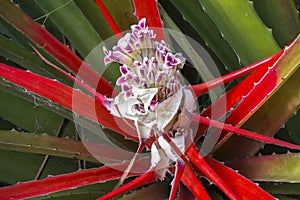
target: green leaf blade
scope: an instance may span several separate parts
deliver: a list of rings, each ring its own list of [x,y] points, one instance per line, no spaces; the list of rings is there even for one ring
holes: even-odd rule
[[[265,156],[261,156],[239,160],[233,161],[227,164],[232,167],[238,170],[242,174],[254,181],[262,181],[281,182],[300,183],[300,154],[288,154],[276,155],[276,154]]]
[[[265,26],[259,18],[255,12],[252,4],[247,0],[233,1],[229,0],[223,1],[225,0],[208,1],[210,0],[198,0],[211,18],[216,24],[224,36],[224,38],[228,41],[239,57],[241,61],[244,65],[248,65],[256,61],[260,60],[273,54],[279,51],[279,47],[272,36],[271,32]]]
[[[102,42],[102,41],[97,33],[91,25],[87,19],[73,1],[66,0],[62,0],[40,1],[38,0],[34,2],[40,6],[42,10],[46,13],[46,18],[49,17],[54,23],[62,32],[68,38],[83,57],[87,56],[91,51],[95,47]]]
[[[278,1],[266,0],[263,1],[259,0],[254,0],[253,3],[255,9],[267,26],[272,29],[274,37],[278,43],[282,48],[295,38],[299,34],[300,30],[300,23],[298,13],[295,6],[295,2],[292,0],[276,0]]]

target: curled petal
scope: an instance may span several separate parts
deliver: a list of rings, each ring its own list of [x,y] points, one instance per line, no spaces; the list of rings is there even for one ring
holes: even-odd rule
[[[121,51],[114,50],[112,51],[108,51],[104,46],[103,50],[105,55],[104,59],[104,63],[107,64],[114,61],[115,62],[122,63],[120,64],[125,64],[129,66],[131,66],[133,62],[133,59]]]
[[[156,111],[157,115],[157,126],[158,130],[164,131],[168,131],[170,130],[165,130],[169,123],[170,125],[171,121],[175,119],[179,108],[182,97],[182,90],[179,90],[176,94],[162,102],[158,104],[158,105],[155,111]]]
[[[167,67],[171,67],[176,66],[182,63],[181,59],[180,58],[176,58],[172,53],[167,53],[167,55],[165,57],[165,64]]]
[[[162,137],[164,136],[160,136],[158,139],[158,142],[161,147],[164,151],[168,157],[169,158],[173,161],[178,161],[176,160],[180,157],[176,155],[176,152],[173,152],[172,149],[171,145]]]
[[[104,45],[103,50],[104,54],[107,55],[109,54],[109,49],[108,51]]]
[[[128,33],[126,34],[118,41],[118,45],[116,45],[123,49],[129,51],[134,49],[132,45],[132,40],[131,35],[132,34]]]
[[[154,168],[155,168],[155,173],[158,177],[158,178],[162,180],[165,176],[167,171],[167,167],[169,166],[169,159],[165,152],[164,151],[157,142],[156,142],[152,144],[151,149],[151,167]]]
[[[151,147],[151,167],[155,167],[159,164],[158,163],[161,159],[161,158],[158,148],[157,148],[155,143],[153,143]],[[160,151],[162,151],[161,148]]]
[[[178,65],[179,68],[182,69],[186,60],[182,55],[181,53],[177,53],[176,52],[175,57],[180,60],[180,61]]]
[[[105,57],[104,60],[104,64],[106,65],[114,61],[115,60],[110,59],[109,57]]]
[[[105,98],[104,105],[108,110],[110,110],[113,102],[114,100],[111,98]]]
[[[128,43],[126,47],[125,44],[123,48],[120,46],[114,46],[112,50],[115,51],[120,52],[126,55],[132,59],[134,60],[138,53],[139,53],[139,49],[137,49],[132,45],[128,45],[131,43]]]

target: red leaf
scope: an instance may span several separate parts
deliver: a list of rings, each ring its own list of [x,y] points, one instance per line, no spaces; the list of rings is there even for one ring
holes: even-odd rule
[[[236,86],[230,90],[225,95],[221,97],[212,105],[203,112],[202,111],[201,116],[210,116],[210,114],[212,110],[213,107],[214,111],[214,117],[217,119],[224,115],[224,109],[218,109],[219,107],[223,107],[224,102],[226,102],[226,107],[225,111],[228,111],[241,100],[243,96],[249,93],[253,88],[254,83],[258,82],[266,73],[268,71],[268,67],[272,66],[283,55],[284,51],[285,50],[281,50],[279,53],[275,54],[272,56],[261,61],[260,61],[243,68],[257,69],[257,70]],[[203,133],[207,130],[207,126],[204,126],[199,128],[196,138],[196,140],[203,135]],[[198,87],[200,86],[196,86],[194,87]],[[219,110],[220,112],[217,111]]]
[[[190,86],[189,88],[193,91],[195,96],[198,97],[207,92],[211,89],[229,82],[242,76],[259,69],[267,69],[267,67],[272,66],[282,55],[284,51],[282,49],[280,52],[271,56],[267,58],[240,69],[232,72],[223,76],[207,82],[195,85]]]
[[[193,171],[189,165],[185,165],[185,169],[184,170],[182,178],[181,176],[181,181],[194,195],[197,199],[205,200],[209,200],[211,199],[210,197],[196,175],[195,174],[194,169]]]
[[[40,180],[16,184],[16,185],[5,187],[0,188],[0,199],[21,199],[50,194],[55,192],[72,189],[82,186],[98,183],[104,182],[118,178],[124,173],[122,172],[107,166],[99,168],[83,170],[69,174],[66,174],[57,176],[53,176]],[[131,173],[130,176],[137,175]]]
[[[114,190],[99,198],[96,200],[104,200],[112,198],[124,193],[131,190],[136,188],[153,182],[157,180],[154,170],[150,170],[146,172],[140,176],[126,184]]]
[[[166,42],[163,30],[162,21],[161,21],[157,5],[157,0],[133,0],[133,2],[135,9],[135,14],[138,19],[146,18],[147,21],[146,22],[148,26],[154,28],[154,32],[156,33],[156,40],[158,41],[165,40]]]
[[[220,163],[209,157],[205,158],[205,159],[218,175],[220,177],[224,180],[225,180],[227,185],[238,195],[239,199],[244,200],[267,200],[276,199],[263,190],[254,183],[239,174],[231,169]]]
[[[280,140],[256,133],[242,129],[238,128],[228,124],[223,123],[201,116],[194,114],[192,114],[192,119],[202,124],[209,125],[225,131],[228,132],[232,132],[239,135],[244,136],[249,138],[267,143],[273,144],[293,149],[300,150],[300,146],[298,145],[287,142]]]
[[[238,200],[239,199],[230,187],[226,184],[227,182],[227,180],[220,177],[218,175],[214,170],[199,153],[196,148],[192,143],[188,149],[187,148],[186,154],[189,158],[192,163],[211,181],[219,187],[230,199],[234,200],[234,199]]]
[[[171,184],[172,187],[171,190],[169,198],[169,200],[174,200],[175,198],[178,187],[179,184],[182,176],[184,172],[185,167],[185,163],[183,162],[177,161],[175,171],[175,175]]]
[[[270,61],[267,65],[263,65],[260,69],[256,71],[232,89],[223,96],[204,113],[202,113],[202,116],[206,116],[210,112],[212,107],[216,110],[218,110],[218,103],[224,101],[223,97],[227,99],[227,111],[235,105],[239,103],[231,112],[226,119],[224,123],[231,124],[235,126],[242,124],[250,116],[263,104],[267,97],[279,87],[282,82],[283,77],[279,77],[278,70],[283,70],[280,64],[284,58],[289,56],[297,47],[297,43],[299,43],[299,36],[296,39],[278,53],[274,55]],[[221,140],[227,135],[228,131],[223,131],[219,140]],[[204,131],[202,130],[198,132],[198,138]],[[280,76],[287,76],[286,71]],[[225,113],[220,113],[220,116],[224,114]],[[273,132],[275,134],[275,128]]]
[[[58,40],[49,33],[41,26],[35,22],[30,18],[20,9],[11,2],[7,1],[3,1],[1,6],[0,13],[1,16],[33,41],[44,49],[50,54],[67,67],[71,71],[76,74],[80,71],[79,75],[81,79],[93,87],[97,88],[97,91],[107,96],[111,96],[113,92],[113,86],[105,80],[98,74],[87,64],[85,63],[69,49],[65,45],[61,44]]]
[[[75,83],[77,84],[84,89],[90,94],[100,103],[104,106],[105,106],[105,103],[106,99],[102,94],[95,91],[94,89],[87,85],[82,82],[75,77],[61,69],[46,59],[36,48],[32,46],[32,47],[34,50],[43,61],[47,64],[55,69],[59,72],[67,77]]]
[[[122,35],[120,30],[115,22],[103,4],[101,0],[96,0],[96,3],[104,16],[106,20],[117,37],[120,39],[122,38]]]
[[[102,125],[123,134],[123,135],[136,141],[138,141],[137,135],[134,129],[130,128],[124,121],[116,117],[113,117],[107,109],[97,101],[85,94],[80,91],[75,90],[56,81],[28,72],[5,65],[0,63],[0,76],[9,81],[22,87],[27,89],[30,92],[34,93],[62,106],[78,114],[100,123]],[[75,100],[76,102],[76,106],[72,105]]]

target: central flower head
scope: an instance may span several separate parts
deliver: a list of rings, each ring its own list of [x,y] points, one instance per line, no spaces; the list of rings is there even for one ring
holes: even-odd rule
[[[183,68],[186,59],[179,53],[173,54],[171,50],[164,41],[159,42],[155,41],[155,34],[146,25],[146,20],[142,18],[137,25],[131,26],[132,32],[126,34],[111,51],[104,48],[105,57],[104,60],[105,64],[112,62],[117,62],[121,64],[120,69],[121,75],[118,79],[116,84],[121,86],[121,92],[113,99],[111,99],[108,108],[112,114],[116,116],[133,120],[137,129],[141,143],[152,135],[158,138],[159,145],[168,153],[166,149],[170,149],[161,136],[161,133],[167,133],[181,149],[183,151],[185,150],[183,141],[187,134],[191,131],[189,127],[189,121],[187,113],[192,112],[195,108],[193,94],[181,84],[181,76],[179,70]],[[173,159],[174,155],[167,155]]]
[[[161,102],[175,94],[180,89],[180,73],[177,71],[183,67],[185,60],[182,55],[178,53],[174,55],[164,41],[159,42],[155,41],[155,36],[152,30],[148,30],[148,28],[145,24],[145,19],[141,19],[138,25],[132,25],[132,32],[126,34],[123,38],[119,40],[118,45],[113,47],[111,52],[104,48],[105,58],[105,64],[112,62],[117,62],[121,64],[120,70],[122,75],[117,81],[117,85],[121,86],[122,90],[125,94],[125,98],[136,96],[135,92],[139,89],[157,88],[158,93],[153,100],[151,110],[155,103]]]

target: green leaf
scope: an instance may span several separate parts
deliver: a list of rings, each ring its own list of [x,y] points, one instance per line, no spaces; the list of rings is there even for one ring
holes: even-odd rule
[[[242,128],[248,130],[270,136],[273,136],[286,122],[295,112],[300,105],[300,101],[299,97],[300,93],[299,83],[300,69],[299,71],[300,63],[300,53],[299,55],[300,46],[299,37],[297,41],[289,48],[285,52],[281,59],[275,64],[276,70],[272,76],[275,81],[275,87],[268,93],[263,96],[263,101],[261,101],[252,108],[251,112],[247,113],[247,117],[238,122],[238,126],[242,126]],[[249,139],[233,135],[230,139],[226,141],[214,155],[223,160],[230,160],[252,156],[257,153],[264,144]],[[261,87],[263,79],[258,84],[253,83],[254,89],[251,91],[254,92],[257,87]],[[252,95],[248,102],[257,98]],[[271,85],[272,80],[268,83],[268,87],[272,87]],[[247,93],[245,98],[249,98]],[[240,150],[236,150],[237,146]],[[264,77],[268,76],[266,73]],[[267,89],[267,86],[263,87]]]
[[[16,126],[8,121],[4,120],[5,119],[0,118],[0,129],[3,130],[9,130],[17,128]]]
[[[45,16],[40,17],[49,17],[53,22],[70,41],[83,57],[87,56],[91,51],[95,47],[102,42],[99,36],[95,30],[91,25],[87,19],[73,1],[67,0],[57,0],[45,1],[35,0],[35,3],[40,6],[43,11],[45,12]]]
[[[0,149],[5,150],[25,152],[33,153],[38,154],[42,154],[56,156],[68,158],[74,158],[82,160],[90,161],[95,162],[100,162],[95,159],[85,147],[82,142],[66,138],[60,138],[47,135],[43,134],[34,134],[22,133],[14,131],[6,131],[0,130]],[[99,147],[99,152],[101,150]]]
[[[198,1],[196,0],[187,1],[183,0],[172,0],[172,3],[176,6],[178,10],[183,16],[186,21],[189,22],[204,40],[207,46],[212,49],[222,62],[231,70],[238,68],[240,65],[237,57],[234,51],[227,42],[224,38],[216,25],[202,8]]]
[[[49,199],[54,200],[83,200],[81,199],[89,200],[93,200],[103,195],[111,190],[116,183],[116,181],[111,181],[103,183],[85,186],[83,187],[79,187],[75,189],[63,191],[43,196],[31,198],[28,199],[32,200],[45,200]]]
[[[39,18],[39,17],[44,15],[44,13],[41,9],[34,1],[30,0],[31,1],[25,0],[14,0],[13,2],[17,4],[24,12],[34,20]],[[39,22],[45,26],[50,33],[62,42],[64,42],[63,34],[61,32],[55,25],[51,20],[47,20],[45,17],[43,20],[37,20],[35,21]]]
[[[137,23],[137,19],[134,15],[134,9],[132,5],[132,1],[130,0],[102,0],[102,2],[117,25],[120,30],[122,31],[126,31],[130,30],[130,26]]]
[[[296,200],[300,197],[295,197],[295,198],[283,195],[274,195],[277,199],[284,200]]]
[[[262,181],[281,182],[300,183],[300,154],[283,154],[279,155],[273,154],[273,155],[253,157],[234,161],[227,163],[231,167],[238,170],[242,174],[248,178],[255,181]]]
[[[71,71],[79,76],[87,83],[94,86],[98,92],[108,96],[112,95],[113,87],[91,68],[91,66],[81,60],[77,55],[64,45],[62,44],[42,27],[36,23],[14,4],[8,0],[4,0],[0,9],[0,16],[6,20],[36,43],[63,64]],[[79,69],[84,71],[84,73],[79,73]]]
[[[16,44],[13,40],[5,38],[4,36],[0,35],[0,55],[13,62],[33,72],[49,78],[55,78],[64,83],[71,85],[71,81],[69,80],[51,67],[43,62],[41,58],[31,51],[24,48]]]
[[[74,1],[78,7],[82,12],[91,24],[93,27],[98,33],[103,40],[107,39],[108,38],[114,36],[114,34],[112,30],[106,20],[98,7],[94,1],[78,0],[74,0]]]
[[[33,180],[43,159],[41,155],[35,155],[26,153],[14,152],[10,151],[0,150],[0,157],[1,161],[0,166],[0,170],[1,182],[4,182],[8,184],[14,184],[20,181],[24,181]]]
[[[275,0],[277,1],[269,0],[254,0],[253,3],[255,9],[264,22],[268,27],[272,29],[274,37],[282,48],[295,38],[299,34],[300,30],[300,25],[298,13],[296,9],[294,0]]]
[[[0,90],[1,99],[0,104],[0,117],[14,124],[21,129],[31,132],[42,133],[46,132],[53,136],[56,132],[63,118],[53,113],[40,106],[44,103],[38,101],[38,99],[31,99],[36,102],[30,102],[26,101],[6,92],[2,91],[3,87]]]
[[[300,195],[300,191],[299,190],[300,184],[298,183],[277,183],[261,182],[259,185],[265,190],[273,194],[293,195]]]
[[[290,136],[293,140],[295,143],[300,144],[300,128],[299,124],[300,120],[300,114],[299,109],[298,111],[295,115],[290,118],[286,124],[286,128],[288,131]]]
[[[189,84],[195,84],[199,83],[199,74],[202,80],[206,82],[215,78],[213,74],[210,70],[214,67],[217,68],[214,63],[212,59],[208,60],[209,54],[201,46],[195,45],[195,41],[191,38],[184,37],[184,35],[165,10],[161,6],[160,12],[166,28],[171,29],[166,31],[166,35],[168,35],[173,39],[175,44],[172,46],[177,47],[178,45],[179,49],[175,52],[182,52],[186,58],[194,67],[185,66],[182,72],[181,72],[189,82]],[[211,89],[210,92],[211,97],[214,101],[223,91]]]
[[[113,33],[111,29],[108,25],[101,12],[97,6],[94,1],[88,1],[78,0],[74,2],[66,0],[55,0],[50,2],[42,1],[35,1],[45,12],[45,18],[53,21],[54,23],[71,42],[71,46],[73,45],[85,59],[87,63],[91,64],[94,70],[101,74],[109,81],[115,84],[116,78],[115,74],[119,74],[119,69],[116,65],[112,65],[108,68],[105,68],[103,60],[104,60],[104,56],[102,52],[102,42],[101,36],[102,34],[105,39],[113,35]],[[68,21],[64,20],[68,18]]]
[[[16,44],[28,49],[30,48],[29,44],[33,44],[32,43],[24,34],[19,31],[8,22],[6,21],[1,17],[0,20],[0,25],[2,33],[1,34],[8,37],[9,38],[13,40]]]
[[[70,84],[72,82],[67,79],[42,61],[33,51],[33,47],[29,45],[35,45],[32,41],[24,35],[24,32],[17,30],[15,26],[6,21],[2,18],[0,18],[0,26],[3,26],[3,32],[0,37],[1,37],[0,46],[0,55],[9,60],[24,68],[43,75],[47,75],[49,77],[54,77],[62,82]],[[39,52],[43,54],[43,56],[51,62],[60,67],[60,68],[64,68],[59,62],[47,54],[43,48],[38,48]]]
[[[138,200],[142,199],[146,200],[161,199],[168,199],[170,187],[170,183],[167,181],[163,182],[158,182],[157,184],[146,187],[143,188],[126,195],[119,199],[121,200]]]
[[[18,182],[28,181],[33,180],[44,158],[44,155],[37,155],[19,152],[8,151],[4,150],[0,150],[0,157],[1,161],[0,166],[0,181],[10,184],[14,184]],[[78,168],[78,164],[71,159],[51,157],[42,175],[43,178],[49,175],[53,175],[70,172],[76,171]]]
[[[278,46],[274,40],[270,31],[262,22],[257,15],[253,8],[253,5],[247,0],[217,0],[213,1],[205,0],[198,0],[203,7],[204,11],[208,14],[215,23],[231,46],[237,54],[244,65],[248,65],[271,55],[275,53],[280,50]]]

